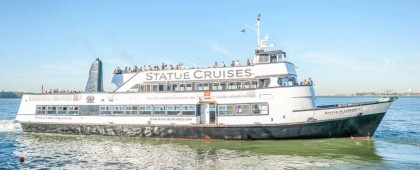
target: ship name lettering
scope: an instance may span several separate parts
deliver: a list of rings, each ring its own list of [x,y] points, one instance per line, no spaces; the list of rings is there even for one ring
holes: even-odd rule
[[[238,69],[236,70],[207,70],[205,71],[201,70],[197,70],[193,72],[185,72],[181,73],[171,72],[167,73],[155,72],[150,72],[146,73],[146,80],[164,81],[177,80],[189,80],[193,78],[196,79],[204,79],[225,78],[236,78],[251,77],[252,75],[251,69]]]
[[[251,70],[252,69],[246,69],[245,72],[245,77],[250,77],[252,75]]]
[[[325,110],[325,114],[342,114],[352,112],[357,112],[362,111],[362,108],[360,107],[356,108],[353,108],[340,110],[326,111]]]
[[[226,76],[230,78],[234,76],[234,72],[233,74],[234,70],[229,70],[227,71],[228,75],[229,76]]]
[[[203,77],[201,76],[197,76],[197,73],[200,72],[201,74],[202,70],[198,70],[194,72],[194,77],[198,79],[201,79]]]

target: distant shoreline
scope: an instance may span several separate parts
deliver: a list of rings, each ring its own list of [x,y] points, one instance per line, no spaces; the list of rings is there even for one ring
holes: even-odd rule
[[[2,91],[1,93],[0,91],[0,98],[21,98],[23,94],[22,92],[6,92]]]

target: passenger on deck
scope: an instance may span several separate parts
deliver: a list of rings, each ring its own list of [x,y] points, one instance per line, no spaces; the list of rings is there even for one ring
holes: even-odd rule
[[[214,66],[214,68],[218,68],[218,63],[219,62],[215,61]]]
[[[223,68],[227,66],[225,64],[223,60],[220,67]]]
[[[247,66],[251,66],[252,65],[250,59],[247,59]]]
[[[309,78],[308,81],[308,85],[313,85],[313,82],[311,78]]]
[[[234,66],[237,67],[241,66],[239,60],[237,60],[234,62]]]
[[[232,61],[231,66],[232,67],[236,66],[235,65],[235,61]]]

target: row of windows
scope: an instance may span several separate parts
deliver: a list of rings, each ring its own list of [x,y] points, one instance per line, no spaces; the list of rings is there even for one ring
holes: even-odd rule
[[[266,103],[255,103],[251,104],[236,104],[222,105],[218,105],[218,114],[221,115],[255,115],[268,114],[268,104]]]
[[[55,115],[53,114],[64,115],[78,115],[79,113],[79,106],[37,106],[36,113],[37,114],[48,114]]]
[[[196,105],[153,105],[155,106],[149,105],[141,105],[143,106],[96,106],[97,109],[99,107],[99,114],[104,115],[196,115]],[[79,115],[79,106],[37,106],[36,110],[36,114],[60,115]],[[96,109],[91,109],[94,110]]]
[[[36,106],[36,114],[41,115],[99,115],[159,115],[166,116],[164,115],[177,116],[187,115],[190,116],[197,115],[198,110],[197,105],[127,105],[123,106],[122,105],[118,106]],[[261,115],[269,113],[267,103],[250,103],[248,104],[221,104],[217,106],[218,115]],[[82,109],[79,107],[83,107]]]
[[[208,83],[210,82],[200,83],[187,83],[165,84],[138,84],[132,87],[130,91],[138,92],[136,91],[143,92],[148,92],[155,91],[153,92],[166,91],[198,91],[211,90],[215,91],[220,90],[226,90],[249,89],[253,89],[257,88],[268,87],[269,81],[265,80],[253,81],[247,81],[225,82],[216,82]]]
[[[196,105],[142,105],[138,106],[100,106],[99,109],[99,114],[104,115],[179,115],[196,115]]]

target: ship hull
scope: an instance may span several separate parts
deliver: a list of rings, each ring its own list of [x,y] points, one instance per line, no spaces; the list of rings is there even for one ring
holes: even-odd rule
[[[132,125],[104,124],[69,124],[47,123],[21,123],[24,132],[49,133],[84,135],[126,136],[133,137],[168,138],[208,139],[227,139],[246,140],[269,139],[302,139],[325,138],[354,137],[372,137],[375,131],[385,114],[386,113],[375,113],[377,114],[361,115],[352,117],[330,120],[305,122],[305,123],[284,124],[270,125],[242,125],[238,126],[196,125],[187,126],[175,125]]]

